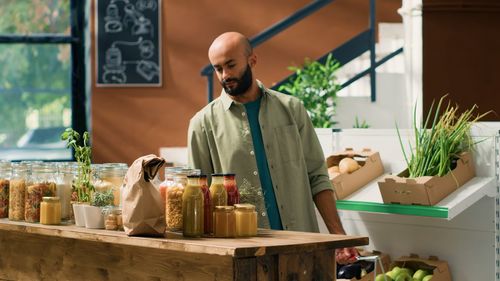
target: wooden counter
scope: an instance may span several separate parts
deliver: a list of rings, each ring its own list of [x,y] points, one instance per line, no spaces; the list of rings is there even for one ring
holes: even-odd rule
[[[334,280],[334,248],[368,245],[368,237],[334,235],[285,231],[259,230],[258,237],[234,239],[221,239],[211,238],[187,239],[176,233],[169,233],[163,238],[127,237],[124,232],[86,229],[72,225],[64,226],[49,226],[20,222],[12,222],[6,219],[0,219],[0,280],[183,280],[188,281],[219,280]]]

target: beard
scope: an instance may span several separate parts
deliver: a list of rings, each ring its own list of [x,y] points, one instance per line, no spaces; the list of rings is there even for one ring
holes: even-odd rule
[[[222,79],[221,84],[226,93],[232,96],[240,96],[244,94],[249,89],[252,84],[253,75],[250,67],[247,63],[247,67],[243,74],[239,78],[235,78],[231,77],[223,80]],[[236,84],[235,88],[230,88],[227,84],[227,83],[232,82]]]

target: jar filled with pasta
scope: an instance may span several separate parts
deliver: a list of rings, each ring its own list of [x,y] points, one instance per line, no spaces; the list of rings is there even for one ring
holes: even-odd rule
[[[183,223],[182,202],[182,198],[184,190],[187,185],[187,176],[192,171],[189,169],[183,169],[177,172],[174,176],[174,185],[167,187],[166,206],[166,218],[167,230],[172,231],[182,231]]]
[[[56,176],[55,178],[56,171],[53,166],[44,164],[33,166],[29,182],[26,187],[25,204],[25,220],[28,222],[40,222],[40,206],[43,197],[52,197],[56,196],[57,189],[56,186]]]
[[[18,221],[24,220],[25,198],[26,186],[28,178],[28,169],[27,165],[20,163],[13,163],[12,168],[12,176],[10,181],[9,200],[9,220]]]
[[[9,192],[11,172],[11,165],[10,161],[8,161],[0,160],[0,218],[6,218],[8,217],[9,207]]]
[[[122,187],[124,184],[124,180],[126,173],[128,169],[128,165],[125,163],[105,163],[100,166],[98,172],[98,176],[102,181],[109,182],[114,196],[114,200],[113,204],[116,208],[121,205],[120,194]]]

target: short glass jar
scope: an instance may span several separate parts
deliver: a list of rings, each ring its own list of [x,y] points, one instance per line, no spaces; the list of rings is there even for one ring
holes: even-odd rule
[[[40,222],[41,224],[50,225],[57,225],[61,223],[61,203],[59,197],[43,197],[43,201],[41,202],[40,213]]]
[[[257,213],[255,210],[255,206],[251,204],[235,204],[236,228],[236,237],[242,237],[257,236]]]
[[[9,192],[11,172],[11,163],[10,161],[0,160],[0,218],[6,218],[8,217],[9,207]]]
[[[236,219],[234,210],[234,206],[216,206],[214,210],[214,216],[213,227],[214,237],[221,238],[230,238],[236,236]]]

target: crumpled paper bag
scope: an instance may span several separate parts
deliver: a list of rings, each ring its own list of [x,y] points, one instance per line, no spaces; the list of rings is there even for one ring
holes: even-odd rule
[[[128,170],[125,177],[125,187],[123,191],[122,214],[125,233],[130,236],[136,235],[151,236],[164,236],[166,226],[165,219],[165,211],[164,204],[159,191],[154,185],[152,181],[165,163],[165,159],[156,156],[151,154],[137,158]]]

